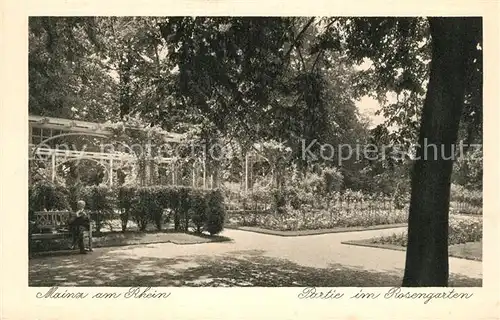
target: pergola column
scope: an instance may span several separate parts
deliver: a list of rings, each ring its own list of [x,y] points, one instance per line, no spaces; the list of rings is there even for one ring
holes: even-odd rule
[[[196,162],[193,162],[192,169],[192,185],[194,189],[196,186]]]
[[[176,184],[176,176],[175,171],[176,173],[176,166],[175,161],[173,161],[171,166],[172,174],[172,185],[175,186]]]
[[[56,172],[56,160],[55,156],[56,156],[54,151],[52,151],[51,154],[51,180],[53,184],[55,182]]]
[[[112,157],[109,161],[109,186],[112,187],[113,185],[113,161]]]
[[[245,192],[248,192],[248,173],[249,169],[248,162],[248,153],[245,153],[245,189],[244,187]]]
[[[204,156],[203,161],[203,187],[205,190],[207,186],[206,185],[206,160]]]
[[[148,140],[146,148],[146,152],[145,171],[145,185],[150,185],[151,183],[151,161],[152,163],[151,156],[151,140],[149,137]]]

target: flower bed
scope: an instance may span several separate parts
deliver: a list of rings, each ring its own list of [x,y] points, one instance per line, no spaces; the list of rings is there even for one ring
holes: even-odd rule
[[[346,208],[315,209],[306,206],[300,209],[286,208],[285,212],[281,214],[275,213],[262,214],[244,213],[233,216],[229,219],[234,223],[241,226],[256,226],[268,229],[283,231],[310,230],[349,227],[364,227],[380,225],[403,223],[407,223],[407,211],[394,209],[390,210],[385,210],[374,207],[362,210],[358,209],[357,210]]]
[[[466,219],[450,218],[448,244],[451,245],[462,244],[470,242],[478,242],[482,240],[483,227],[481,219]],[[389,236],[375,238],[369,239],[368,243],[379,244],[387,244],[405,247],[407,246],[407,232],[405,231],[400,233],[395,233]]]
[[[451,213],[462,214],[478,215],[482,215],[483,198],[482,191],[478,190],[470,190],[458,185],[452,184],[451,188],[450,211]]]

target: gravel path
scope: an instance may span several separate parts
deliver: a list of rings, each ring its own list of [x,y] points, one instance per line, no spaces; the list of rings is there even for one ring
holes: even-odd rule
[[[400,251],[345,245],[340,241],[365,239],[402,231],[406,228],[391,229],[293,237],[283,237],[236,230],[226,230],[221,234],[234,240],[227,242],[186,245],[178,245],[170,243],[98,249],[89,255],[72,255],[61,257],[38,258],[30,260],[30,285],[39,286],[65,285],[130,286],[225,285],[292,286],[296,285],[335,286],[392,286],[400,284],[404,267],[405,253]],[[470,286],[481,286],[482,262],[450,258],[450,271],[453,280],[451,285]]]

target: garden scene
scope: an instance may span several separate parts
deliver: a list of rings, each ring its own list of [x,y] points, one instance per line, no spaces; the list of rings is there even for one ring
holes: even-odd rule
[[[482,286],[483,197],[482,190],[482,55],[481,22],[473,19],[289,17],[263,18],[217,17],[31,17],[29,23],[29,286],[347,286]],[[444,47],[470,60],[468,77],[456,76],[466,90],[446,93],[463,104],[447,113],[447,102],[436,104],[428,95],[445,90],[433,81],[442,69],[462,68],[434,51]],[[456,37],[456,24],[474,30],[471,48],[446,42],[439,32]],[[89,226],[74,223],[83,217]],[[429,26],[442,25],[438,33]]]

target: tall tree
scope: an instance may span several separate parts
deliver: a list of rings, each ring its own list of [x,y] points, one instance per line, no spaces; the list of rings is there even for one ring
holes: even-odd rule
[[[397,103],[386,110],[390,120],[395,121],[403,127],[419,129],[415,162],[412,174],[407,255],[403,286],[447,286],[449,273],[448,260],[448,226],[450,182],[461,118],[469,125],[469,133],[477,133],[482,119],[478,116],[482,107],[482,82],[482,20],[478,18],[429,18],[428,22],[419,18],[356,18],[345,23],[347,52],[359,62],[368,57],[375,66],[366,88],[374,87],[378,94],[393,91],[399,94],[406,92],[411,99],[402,104]],[[426,45],[430,51],[429,80],[425,91],[427,60]],[[420,95],[425,92],[425,98],[421,111],[417,110]],[[420,125],[409,125],[420,116]],[[469,107],[468,113],[464,116],[464,102]],[[406,137],[411,137],[412,132],[408,130]]]
[[[478,48],[482,41],[482,20],[478,18],[429,18],[432,43],[432,58],[429,83],[420,126],[419,142],[420,146],[417,150],[417,157],[412,178],[412,192],[409,217],[408,244],[406,263],[403,286],[447,286],[449,273],[448,262],[448,227],[450,184],[458,132],[468,85],[468,75],[483,67],[477,64]],[[435,144],[438,148],[424,147],[424,143]]]
[[[117,109],[115,94],[116,85],[111,76],[107,71],[102,59],[101,34],[96,18],[80,17],[30,17],[29,25],[29,110],[32,114],[88,120],[92,121],[100,119],[113,119]]]

